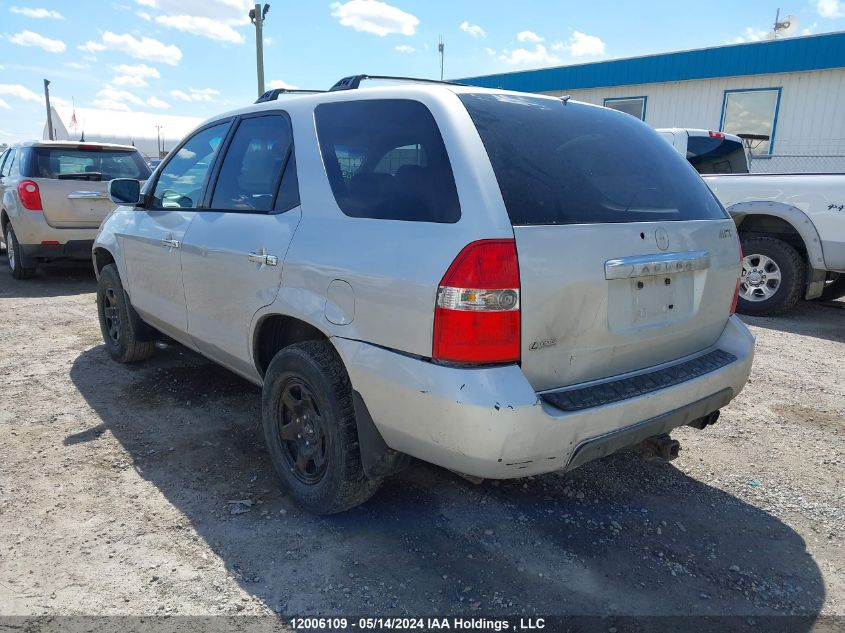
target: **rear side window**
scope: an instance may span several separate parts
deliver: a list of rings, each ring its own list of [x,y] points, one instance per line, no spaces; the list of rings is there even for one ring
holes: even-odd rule
[[[748,162],[742,143],[726,138],[695,136],[690,136],[688,140],[687,159],[700,174],[710,174],[748,173]]]
[[[118,178],[129,178],[145,180],[150,176],[151,171],[138,150],[112,149],[95,146],[61,147],[35,147],[30,149],[29,168],[29,177],[38,178],[101,181],[106,181]]]
[[[714,219],[728,217],[709,189],[685,160],[651,128],[632,117],[607,109],[554,99],[500,94],[463,94],[459,97],[466,107],[489,155],[512,225],[579,224]]]
[[[273,208],[279,186],[286,168],[296,169],[292,159],[292,136],[288,117],[278,114],[243,119],[239,125],[224,158],[212,199],[211,209],[220,209],[268,212]],[[284,192],[285,205],[290,205],[292,197],[298,205],[298,192]],[[288,188],[297,186],[295,179],[285,182]]]
[[[319,105],[315,111],[316,126],[323,160],[332,191],[339,207],[349,217],[445,223],[456,223],[461,216],[454,176],[442,138],[433,116],[424,104],[411,100],[363,100]]]

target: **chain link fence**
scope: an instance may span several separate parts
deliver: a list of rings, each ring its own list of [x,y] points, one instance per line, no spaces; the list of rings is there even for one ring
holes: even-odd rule
[[[829,154],[825,155],[813,154],[775,154],[764,156],[756,156],[752,155],[749,168],[752,173],[845,173],[845,154]]]

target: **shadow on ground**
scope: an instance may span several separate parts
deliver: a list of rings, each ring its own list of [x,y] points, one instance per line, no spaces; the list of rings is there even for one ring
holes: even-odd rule
[[[0,255],[0,298],[38,298],[73,295],[87,293],[96,291],[96,279],[91,262],[57,262],[39,265],[35,278],[21,280],[15,279],[11,276],[5,252]]]
[[[245,589],[279,612],[291,615],[370,614],[627,614],[760,616],[791,613],[814,617],[823,604],[825,592],[821,574],[800,537],[779,519],[717,489],[690,478],[669,464],[644,461],[632,454],[620,454],[569,473],[475,486],[444,470],[418,463],[389,481],[369,504],[344,514],[321,519],[299,510],[279,491],[259,433],[259,389],[179,346],[162,348],[150,362],[130,367],[115,365],[100,346],[77,357],[70,374],[75,385],[102,420],[102,425],[65,439],[78,447],[110,431],[129,452],[139,473],[158,488],[184,516]],[[249,499],[253,506],[229,502]]]
[[[784,315],[768,317],[757,317],[745,315],[739,315],[745,323],[759,327],[823,339],[838,342],[845,342],[845,300],[828,302],[808,301],[801,301],[791,310]]]

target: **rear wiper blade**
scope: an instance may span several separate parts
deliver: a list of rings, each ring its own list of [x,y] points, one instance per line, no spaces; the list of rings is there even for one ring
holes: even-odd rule
[[[58,180],[70,180],[93,181],[102,181],[102,173],[98,172],[82,172],[80,173],[76,173],[58,174]]]

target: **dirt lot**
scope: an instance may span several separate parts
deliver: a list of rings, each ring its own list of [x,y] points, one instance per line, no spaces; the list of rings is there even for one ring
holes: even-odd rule
[[[364,507],[336,517],[317,518],[299,510],[278,491],[258,430],[259,390],[181,347],[161,347],[153,360],[135,367],[117,366],[104,353],[96,320],[93,275],[87,270],[48,270],[29,282],[12,281],[3,263],[0,274],[0,614],[459,614],[768,614],[845,615],[845,434],[845,304],[804,304],[785,319],[748,319],[759,342],[751,383],[712,429],[679,431],[683,452],[675,463],[647,462],[632,454],[620,454],[569,473],[475,486],[446,471],[419,463],[391,481]]]

